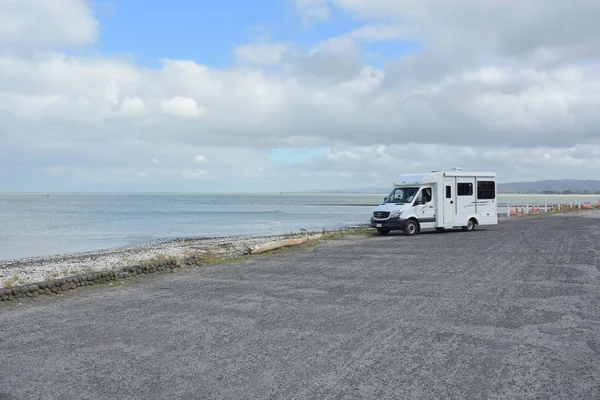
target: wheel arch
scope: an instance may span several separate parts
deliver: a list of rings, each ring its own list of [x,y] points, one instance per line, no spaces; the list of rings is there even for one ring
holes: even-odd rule
[[[421,227],[419,219],[414,215],[411,215],[408,219],[407,217],[407,221],[411,220],[415,222],[417,225],[418,232],[422,231],[421,230]]]
[[[471,215],[467,220],[467,221],[472,220],[474,220],[475,225],[479,225],[479,220],[477,215]]]

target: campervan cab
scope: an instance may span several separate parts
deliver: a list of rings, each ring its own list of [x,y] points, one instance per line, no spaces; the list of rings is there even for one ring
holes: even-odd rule
[[[412,236],[424,229],[435,229],[440,231],[460,227],[465,231],[470,231],[481,225],[494,225],[498,223],[497,216],[497,208],[496,173],[490,172],[465,172],[458,168],[448,171],[434,171],[427,173],[401,175],[394,181],[394,188],[381,204],[373,209],[371,220],[371,226],[381,234],[387,234],[393,230],[402,230],[405,235]]]

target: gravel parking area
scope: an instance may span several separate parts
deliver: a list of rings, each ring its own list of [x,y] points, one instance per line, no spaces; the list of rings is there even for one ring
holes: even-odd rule
[[[286,250],[270,257],[254,256],[244,263],[222,265],[139,279],[109,288],[81,290],[68,295],[0,308],[0,399],[327,399],[600,399],[600,219],[574,215],[514,218],[470,232],[425,233],[414,237],[366,235],[348,236],[311,246]]]

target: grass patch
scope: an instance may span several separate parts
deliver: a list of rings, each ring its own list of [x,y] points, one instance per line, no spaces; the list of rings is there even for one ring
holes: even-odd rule
[[[53,271],[45,275],[44,279],[47,280],[52,280],[58,278],[59,274],[57,271]]]
[[[369,227],[358,227],[356,228],[348,229],[337,231],[324,233],[322,240],[323,239],[327,240],[330,239],[336,239],[345,237],[350,236],[360,235],[374,232],[373,228]]]

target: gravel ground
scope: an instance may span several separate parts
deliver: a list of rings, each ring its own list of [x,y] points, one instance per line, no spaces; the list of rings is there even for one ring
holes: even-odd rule
[[[1,340],[0,399],[191,399],[361,399],[600,399],[600,223],[595,212],[577,215],[516,218],[471,232],[426,233],[409,238],[393,234],[385,237],[372,234],[344,237],[312,246],[290,249],[270,257],[255,256],[242,263],[221,265],[134,280],[123,286],[76,291],[68,295],[0,308]]]

